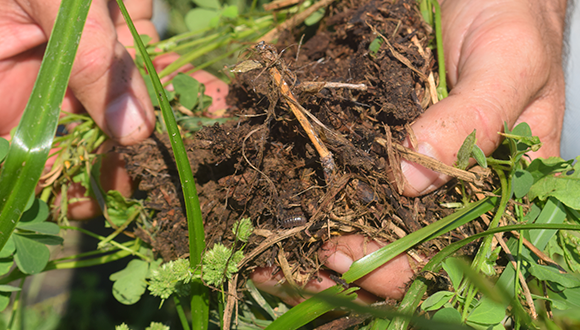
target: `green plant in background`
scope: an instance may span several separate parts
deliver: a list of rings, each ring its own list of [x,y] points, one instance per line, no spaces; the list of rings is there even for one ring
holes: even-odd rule
[[[517,328],[555,326],[541,309],[536,319],[530,318],[526,309],[535,306],[549,306],[555,316],[569,316],[580,307],[580,280],[573,274],[580,272],[580,235],[579,165],[559,158],[537,159],[527,165],[523,155],[540,147],[540,143],[525,123],[511,130],[504,128],[506,157],[486,158],[477,146],[474,132],[467,138],[458,154],[458,167],[466,168],[470,158],[495,170],[501,183],[500,197],[492,196],[471,204],[466,196],[464,206],[448,217],[409,235],[354,263],[342,279],[352,282],[417,244],[437,237],[495,209],[495,214],[487,231],[449,245],[432,258],[424,268],[424,272],[438,272],[442,267],[449,276],[452,289],[436,292],[421,304],[421,309],[432,317],[430,321],[414,315],[426,289],[426,281],[420,274],[396,310],[353,305],[356,288],[345,290],[337,285],[291,309],[261,293],[249,281],[247,297],[240,305],[240,328],[295,329],[331,310],[345,308],[370,316],[362,329],[406,329],[410,321],[417,328],[461,328],[466,324],[475,328],[500,328],[507,311]],[[76,268],[102,264],[132,256],[125,269],[111,275],[114,296],[124,304],[135,304],[147,290],[164,301],[172,296],[183,328],[206,329],[211,317],[221,323],[224,303],[224,284],[235,274],[247,240],[253,229],[249,219],[242,219],[232,227],[236,240],[231,247],[216,245],[205,253],[203,229],[193,177],[186,173],[181,182],[186,197],[190,243],[190,259],[181,259],[161,265],[159,260],[154,260],[151,248],[138,239],[120,243],[114,239],[132,222],[148,227],[148,215],[139,202],[126,199],[116,192],[103,193],[97,185],[100,162],[99,156],[91,154],[106,138],[88,116],[68,114],[58,122],[58,113],[53,106],[62,100],[72,61],[70,57],[58,62],[66,66],[43,66],[29,106],[42,108],[32,100],[37,93],[53,96],[38,100],[52,102],[40,116],[28,110],[14,136],[15,146],[0,138],[0,164],[5,160],[0,179],[0,200],[0,277],[0,308],[7,308],[12,293],[17,292],[12,315],[18,312],[23,281],[28,275],[55,269]],[[221,120],[208,118],[205,113],[211,101],[204,93],[203,86],[186,74],[178,74],[164,85],[173,84],[172,92],[165,89],[155,75],[149,59],[173,50],[183,56],[159,74],[163,77],[173,73],[184,64],[203,59],[208,53],[219,49],[220,55],[197,65],[194,70],[212,66],[244,48],[243,44],[262,36],[278,20],[311,4],[307,2],[274,15],[258,11],[256,0],[247,10],[231,1],[226,4],[213,0],[199,1],[184,17],[183,26],[190,30],[154,44],[133,30],[139,55],[136,60],[146,78],[154,103],[161,108],[162,128],[168,131],[179,167],[189,167],[176,122],[188,132]],[[81,183],[89,194],[100,197],[112,234],[105,237],[66,224],[67,201],[60,203],[60,227],[46,221],[55,186],[64,197],[71,182]],[[89,2],[65,0],[60,17],[79,17],[78,23],[57,21],[53,35],[60,40],[49,43],[47,53],[61,54],[63,46],[69,53],[77,45],[65,43],[80,32]],[[50,261],[47,245],[63,243],[58,229],[77,230],[100,240],[97,250]],[[434,23],[440,72],[440,99],[446,95],[439,8],[435,1],[420,1],[421,11],[428,22]],[[77,125],[69,130],[67,135],[54,137],[59,146],[53,171],[44,178],[48,183],[38,200],[31,197],[49,152],[57,123],[66,126],[73,122]],[[515,258],[496,276],[499,247],[492,248],[492,236],[501,232],[515,232],[504,252]],[[471,265],[454,255],[460,248],[480,238],[484,241]],[[208,291],[204,283],[221,289],[217,311],[210,313]],[[553,259],[551,264],[524,243],[524,238]],[[509,225],[498,226],[506,208],[512,205],[514,217],[504,217]],[[325,12],[320,10],[309,18],[307,24],[315,24]],[[45,90],[41,80],[51,80],[54,75],[58,83]],[[370,45],[370,54],[379,50],[381,40],[377,38]],[[25,182],[13,173],[35,179],[33,183]],[[150,329],[167,329],[166,325],[151,323]],[[33,137],[23,135],[23,130],[41,133]],[[526,213],[521,205],[527,201],[533,202]],[[7,284],[22,278],[19,288]],[[39,117],[42,126],[39,130],[33,126]],[[206,18],[203,22],[194,18],[202,14]],[[130,329],[124,323],[116,329]],[[191,317],[185,314],[190,307]]]
[[[145,328],[145,330],[169,330],[171,329],[167,326],[161,323],[156,322],[152,322],[149,327]],[[115,330],[132,330],[124,323],[120,325],[115,327]]]

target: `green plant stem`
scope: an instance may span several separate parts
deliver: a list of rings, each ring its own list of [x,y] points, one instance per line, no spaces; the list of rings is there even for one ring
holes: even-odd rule
[[[201,45],[207,44],[217,39],[224,34],[222,33],[217,33],[201,38],[195,39],[191,41],[184,43],[178,45],[173,48],[172,51],[176,52]]]
[[[507,204],[512,195],[511,190],[511,178],[507,180],[505,173],[502,169],[498,169],[494,168],[500,180],[501,192],[501,199],[495,214],[489,226],[489,230],[497,227],[501,218],[502,217],[507,206]],[[488,253],[491,249],[491,244],[494,237],[490,235],[485,237],[483,242],[473,262],[473,267],[476,272],[479,272],[484,262],[488,256]],[[477,291],[470,281],[468,288],[463,311],[462,314],[462,320],[465,321],[472,301]]]
[[[437,49],[437,55],[439,71],[439,85],[437,88],[438,94],[440,94],[440,99],[446,98],[448,95],[446,81],[446,76],[445,59],[443,45],[442,34],[441,11],[440,6],[437,0],[431,1],[431,3],[435,9],[435,33]]]
[[[189,63],[203,55],[209,52],[226,45],[235,40],[246,38],[258,32],[260,36],[259,30],[270,25],[272,21],[266,20],[258,22],[254,28],[249,28],[235,33],[231,33],[220,40],[211,44],[198,48],[182,56],[177,60],[169,65],[158,74],[162,78],[174,72],[185,64]]]
[[[77,254],[52,260],[52,262],[57,263],[61,263],[67,260],[78,259],[86,258],[91,256],[98,255],[102,255],[104,251],[97,250],[93,250],[91,251],[85,252]],[[130,247],[131,245],[135,246],[136,241],[135,240],[131,241],[128,241],[120,244],[126,247]],[[111,250],[106,251],[108,252],[112,252],[120,250],[115,248]]]
[[[186,72],[187,76],[195,72],[203,69],[230,56],[236,52],[241,50],[245,46],[241,46],[233,49],[219,56],[192,69]]]
[[[56,269],[73,269],[93,266],[100,265],[121,259],[133,254],[136,251],[130,252],[124,250],[120,250],[114,253],[108,254],[95,258],[88,259],[84,260],[78,260],[67,262],[62,262],[58,263],[54,261],[50,261],[46,266],[41,272],[44,272]],[[13,281],[29,276],[28,274],[24,274],[16,267],[9,275],[0,279],[0,284],[7,284]]]
[[[184,330],[190,330],[189,324],[182,305],[181,300],[176,294],[173,294],[173,297],[176,309],[182,326]]]
[[[103,246],[111,241],[126,229],[129,224],[134,221],[137,216],[141,211],[142,210],[138,209],[129,215],[128,219],[111,234],[104,239],[100,242],[99,243],[99,247]]]
[[[518,247],[516,267],[516,273],[514,277],[514,297],[518,297],[518,293],[520,289],[520,283],[519,278],[521,271],[522,250],[523,248],[523,235],[518,231],[520,234],[518,241]],[[521,205],[516,204],[515,208],[516,214],[520,223],[523,223],[523,211]]]
[[[487,157],[486,159],[488,163],[488,165],[505,165],[510,167],[510,169],[513,165],[513,160],[501,160],[490,157]]]
[[[124,250],[148,262],[151,262],[151,258],[144,255],[135,250],[132,250],[119,243],[115,241],[109,241],[108,243],[121,250]],[[63,229],[67,229],[76,230],[101,241],[101,242],[106,240],[107,238],[103,236],[96,234],[82,228],[71,226],[59,226]]]
[[[163,116],[164,121],[166,125],[175,159],[183,192],[188,226],[190,260],[190,268],[195,269],[200,267],[202,254],[205,248],[205,238],[203,221],[193,174],[180,132],[166,94],[151,60],[148,56],[144,45],[128,13],[122,0],[117,0],[118,5],[131,32],[136,46],[144,61],[156,94]],[[191,290],[192,294],[191,301],[192,328],[198,330],[206,330],[209,322],[209,289],[202,284],[201,279],[194,279],[191,283]]]
[[[11,316],[10,319],[9,323],[7,327],[7,330],[11,330],[13,328],[15,320],[20,313],[21,309],[21,296],[23,287],[25,282],[25,278],[22,278],[20,282],[19,286],[21,290],[16,293],[16,296],[13,303]],[[22,329],[22,325],[21,323],[21,327]]]

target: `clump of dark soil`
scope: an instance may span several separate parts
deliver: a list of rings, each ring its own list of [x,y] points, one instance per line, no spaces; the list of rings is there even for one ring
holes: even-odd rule
[[[245,250],[247,269],[277,263],[282,249],[293,274],[301,284],[321,267],[314,254],[330,235],[360,232],[371,238],[389,242],[433,222],[450,212],[437,206],[447,193],[447,188],[426,197],[411,199],[401,196],[400,158],[390,145],[404,140],[408,133],[405,128],[432,103],[427,78],[432,72],[437,82],[436,63],[429,48],[430,34],[418,11],[414,0],[384,1],[362,1],[339,1],[327,9],[328,14],[312,37],[298,43],[306,31],[298,29],[286,34],[275,48],[262,44],[250,51],[239,62],[250,60],[260,68],[238,74],[231,87],[229,98],[229,115],[240,119],[202,129],[187,143],[190,160],[197,182],[208,248],[218,241],[228,246],[233,243],[232,223],[248,216],[257,228]],[[166,136],[155,135],[140,145],[122,150],[126,156],[128,169],[140,183],[139,188],[149,193],[145,206],[157,211],[152,228],[139,230],[138,234],[153,246],[156,252],[166,260],[188,256],[187,226],[183,211],[181,189]],[[321,143],[332,155],[333,166],[323,163],[320,152],[290,108],[291,103],[272,79],[272,68],[276,68],[288,84]],[[313,91],[302,91],[307,82],[366,84],[367,90],[348,88],[317,88]],[[376,50],[370,46],[373,41],[381,46]],[[273,58],[265,58],[262,51],[268,51]],[[422,247],[428,255],[431,246]]]

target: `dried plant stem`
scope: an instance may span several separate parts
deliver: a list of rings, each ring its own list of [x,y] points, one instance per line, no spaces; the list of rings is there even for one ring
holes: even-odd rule
[[[363,91],[367,91],[368,87],[364,84],[352,84],[348,83],[328,82],[302,82],[296,87],[305,92],[312,93],[316,93],[325,88],[342,88],[358,90]]]
[[[465,181],[472,182],[478,185],[481,183],[481,179],[476,174],[453,167],[445,164],[433,158],[423,155],[401,145],[393,142],[393,146],[401,153],[402,158],[407,160],[421,165],[437,172],[460,179]],[[382,144],[380,140],[384,139],[377,139],[378,144]]]
[[[530,309],[530,312],[532,319],[537,319],[537,314],[533,300],[531,296],[531,293],[527,285],[526,281],[521,272],[518,273],[518,278],[520,282],[526,301]],[[495,233],[494,236],[508,257],[514,269],[517,269],[517,265],[515,260],[510,250],[507,245],[504,241],[501,233]]]
[[[235,274],[232,279],[228,283],[228,296],[226,304],[224,311],[222,329],[225,330],[229,330],[231,325],[231,321],[234,308],[236,301],[237,294],[236,290],[238,281],[238,275],[240,274]]]
[[[533,245],[530,241],[523,237],[522,238],[523,244],[533,252],[537,257],[541,259],[548,264],[549,264],[557,268],[558,268],[560,273],[566,273],[566,271],[557,263],[543,252]],[[520,238],[520,233],[516,231],[511,231],[511,232],[517,240],[518,239]]]
[[[282,76],[279,70],[274,66],[269,67],[269,73],[276,84],[279,88],[282,95],[289,100],[287,102],[291,110],[305,131],[310,140],[319,154],[324,171],[327,183],[331,182],[334,175],[335,167],[334,159],[333,159],[332,154],[326,147],[320,139],[310,123],[306,117],[302,112],[294,103],[298,103],[291,91],[288,84]]]

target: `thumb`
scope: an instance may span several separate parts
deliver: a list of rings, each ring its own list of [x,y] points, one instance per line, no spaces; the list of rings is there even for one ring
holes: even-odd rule
[[[70,88],[75,96],[103,131],[117,142],[124,145],[136,143],[149,136],[154,127],[155,118],[146,87],[131,57],[122,44],[118,41],[115,26],[111,18],[107,0],[94,0],[91,5],[73,66],[69,83]],[[44,1],[34,0],[28,2],[25,9],[33,20],[37,22],[46,35],[50,34],[61,1],[50,0]]]
[[[551,49],[544,45],[545,38],[533,21],[514,19],[515,15],[504,17],[497,15],[479,24],[472,23],[470,33],[462,38],[448,38],[447,59],[449,64],[448,77],[453,86],[449,97],[432,106],[412,125],[417,141],[417,152],[436,159],[448,165],[453,165],[457,158],[457,153],[465,138],[476,128],[477,145],[489,156],[499,145],[502,137],[497,133],[503,131],[504,121],[509,128],[522,121],[527,121],[533,132],[545,145],[536,156],[558,156],[559,133],[561,129],[564,108],[563,97],[563,75],[558,53],[558,38],[553,38],[556,45]],[[402,171],[407,180],[404,192],[405,196],[417,196],[431,192],[450,179],[446,176],[432,171],[412,162],[402,161]]]

